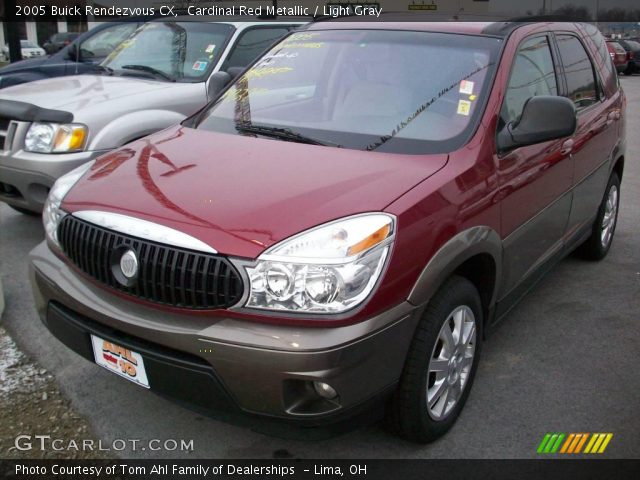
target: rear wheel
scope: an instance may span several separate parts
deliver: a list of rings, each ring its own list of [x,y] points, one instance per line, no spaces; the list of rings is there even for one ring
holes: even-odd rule
[[[482,332],[482,311],[480,297],[474,285],[464,278],[455,276],[448,280],[434,296],[425,311],[412,341],[398,389],[390,412],[393,427],[401,436],[409,440],[422,443],[433,441],[448,431],[454,424],[468,397],[479,360]]]
[[[603,199],[599,207],[596,219],[593,226],[591,235],[584,244],[580,246],[579,253],[585,258],[591,260],[601,260],[606,256],[611,246],[613,239],[617,222],[620,194],[620,181],[618,175],[614,172],[611,176]]]

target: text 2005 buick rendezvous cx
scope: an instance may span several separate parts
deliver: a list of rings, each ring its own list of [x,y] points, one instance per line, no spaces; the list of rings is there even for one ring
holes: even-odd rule
[[[133,143],[61,178],[52,189],[44,213],[47,241],[32,252],[32,279],[40,315],[53,334],[81,355],[138,384],[202,408],[225,408],[319,425],[336,421],[387,395],[390,417],[402,436],[417,441],[430,441],[450,429],[469,395],[485,332],[502,316],[553,261],[579,246],[586,257],[601,260],[609,250],[615,229],[624,159],[624,98],[603,39],[593,26],[574,24],[458,24],[320,22],[289,36],[266,54],[204,111],[180,124]]]

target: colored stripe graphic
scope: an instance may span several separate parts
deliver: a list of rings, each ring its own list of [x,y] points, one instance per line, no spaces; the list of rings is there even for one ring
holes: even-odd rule
[[[589,453],[593,454],[598,453],[603,453],[605,450],[613,435],[614,434],[608,433],[594,433],[586,448],[584,453]]]
[[[603,453],[606,449],[613,436],[612,433],[567,433],[546,433],[537,449],[537,454],[553,454],[557,453],[564,454],[578,454],[580,453],[599,454]],[[586,443],[586,448],[583,449]]]

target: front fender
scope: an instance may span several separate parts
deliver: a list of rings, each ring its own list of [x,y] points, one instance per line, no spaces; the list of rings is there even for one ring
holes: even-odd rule
[[[489,254],[493,259],[496,270],[496,283],[493,287],[493,293],[490,303],[490,307],[495,304],[501,276],[502,262],[502,241],[498,233],[490,227],[484,226],[477,226],[460,232],[447,241],[431,258],[421,273],[409,295],[408,301],[415,305],[421,305],[427,302],[444,282],[454,271],[473,256],[481,254]]]
[[[116,118],[107,124],[91,138],[88,150],[94,150],[113,149],[121,146],[134,140],[148,135],[164,129],[172,125],[179,123],[187,117],[175,111],[159,110],[154,109],[134,112]]]

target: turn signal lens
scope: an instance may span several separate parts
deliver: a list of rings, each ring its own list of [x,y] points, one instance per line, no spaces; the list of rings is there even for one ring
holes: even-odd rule
[[[364,251],[380,243],[386,239],[391,232],[391,228],[390,223],[382,227],[375,232],[364,239],[351,246],[348,250],[347,254],[350,256],[355,255]]]
[[[68,152],[81,150],[84,144],[86,133],[86,127],[79,125],[61,125],[56,133],[53,143],[52,152]]]

